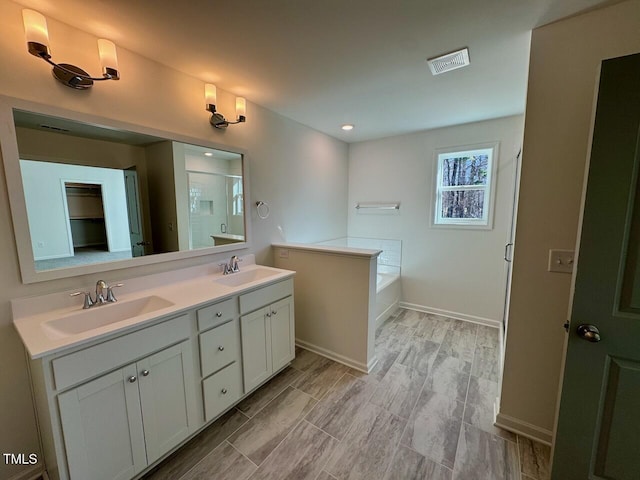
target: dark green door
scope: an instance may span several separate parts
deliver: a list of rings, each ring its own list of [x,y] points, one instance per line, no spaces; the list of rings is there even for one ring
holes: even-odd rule
[[[640,480],[640,192],[638,174],[640,159],[640,53],[603,62],[599,89],[577,270],[567,354],[552,472],[553,480],[582,480],[589,479]]]

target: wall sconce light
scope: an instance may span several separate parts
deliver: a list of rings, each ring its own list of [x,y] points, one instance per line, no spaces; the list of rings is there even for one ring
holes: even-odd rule
[[[74,65],[64,63],[58,64],[52,61],[46,20],[43,15],[33,10],[26,9],[22,12],[25,32],[29,53],[45,61],[53,66],[53,76],[68,87],[79,89],[87,89],[91,87],[94,81],[113,80],[119,80],[119,76],[116,48],[112,41],[102,39],[98,40],[98,46],[103,75],[102,77],[92,77],[84,70]]]
[[[246,100],[242,97],[236,97],[236,121],[232,122],[228,121],[221,113],[216,112],[217,89],[215,85],[211,84],[205,84],[205,94],[206,110],[211,113],[210,122],[215,128],[224,129],[229,125],[241,123],[246,121]]]

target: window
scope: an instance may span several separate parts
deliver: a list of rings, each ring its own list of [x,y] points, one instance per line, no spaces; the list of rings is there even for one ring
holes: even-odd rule
[[[238,177],[239,178],[233,178],[232,195],[233,215],[243,215],[243,201],[242,178]]]
[[[494,155],[497,148],[497,144],[491,146],[482,146],[477,148],[440,150],[437,154],[436,194],[434,224],[442,225],[478,226],[484,228],[490,227],[492,216],[492,194],[494,179]]]

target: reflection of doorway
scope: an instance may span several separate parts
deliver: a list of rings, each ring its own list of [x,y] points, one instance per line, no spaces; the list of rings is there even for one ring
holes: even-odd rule
[[[132,168],[124,170],[125,187],[129,225],[129,233],[131,242],[132,256],[136,257],[145,255],[145,247],[149,244],[143,239],[142,219],[137,172],[134,166]]]
[[[74,255],[108,251],[108,239],[105,224],[102,188],[100,184],[77,183],[65,182],[65,189]]]

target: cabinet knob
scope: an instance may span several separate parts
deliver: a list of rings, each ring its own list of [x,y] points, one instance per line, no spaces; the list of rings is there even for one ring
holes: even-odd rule
[[[136,382],[137,378],[135,375],[133,375],[128,378],[128,380],[131,384],[132,383]]]
[[[218,348],[219,351],[224,351],[224,346],[220,345]]]
[[[221,316],[222,318],[223,313],[221,312],[217,312],[216,315],[216,317],[220,318]]]
[[[144,377],[148,376],[150,373],[150,371],[145,369],[146,370],[144,370],[141,372]]]
[[[222,394],[225,395],[226,395],[228,391],[227,390],[226,388],[223,388],[221,391]]]
[[[266,315],[267,317],[271,317],[271,313],[267,313]]]

